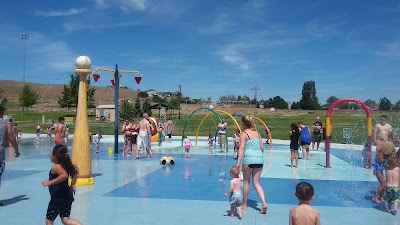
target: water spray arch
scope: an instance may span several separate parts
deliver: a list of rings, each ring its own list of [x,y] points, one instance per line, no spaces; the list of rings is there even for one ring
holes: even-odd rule
[[[367,105],[366,105],[361,101],[357,99],[349,98],[346,98],[338,100],[331,105],[328,110],[326,116],[326,138],[325,142],[326,148],[326,168],[330,168],[330,139],[331,133],[330,128],[331,124],[330,121],[331,113],[335,107],[335,106],[344,102],[353,102],[361,105],[365,112],[366,112],[367,118],[367,133],[368,153],[367,157],[368,163],[368,169],[371,169],[371,157],[372,135],[372,122],[371,113]]]
[[[218,113],[214,110],[207,107],[203,107],[199,108],[193,111],[189,116],[184,126],[182,134],[182,143],[185,136],[184,134],[189,121],[190,121],[191,117],[198,111],[203,110],[207,110],[211,112],[209,113],[212,113],[218,118],[221,123],[222,121],[222,119]],[[228,150],[228,144],[226,144],[226,150]],[[227,140],[227,135],[226,138],[226,143],[228,143]],[[196,138],[197,140],[197,137]]]
[[[273,141],[272,135],[269,128],[261,119],[257,117],[252,117],[262,123],[265,127],[268,133],[270,140],[269,144],[271,149],[272,149],[272,139]]]
[[[222,113],[226,115],[232,119],[236,125],[236,126],[240,131],[241,133],[242,131],[240,125],[238,124],[236,120],[229,112],[223,110],[219,110],[217,109],[213,111],[216,111],[214,112]],[[195,144],[197,147],[198,141],[198,135],[202,126],[203,122],[211,115],[211,112],[209,113],[205,116],[204,116],[199,124],[198,128],[196,132],[196,140]],[[228,146],[227,144],[225,145]],[[225,142],[227,143],[229,142]],[[227,148],[228,150],[228,147]]]

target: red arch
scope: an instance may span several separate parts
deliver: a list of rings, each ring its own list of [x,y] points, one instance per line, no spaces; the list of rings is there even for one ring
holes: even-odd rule
[[[367,123],[368,135],[367,139],[368,145],[368,153],[367,157],[368,163],[368,169],[372,168],[371,167],[371,157],[372,135],[372,122],[371,113],[367,105],[366,105],[361,101],[357,99],[349,98],[344,98],[339,100],[338,100],[331,105],[328,110],[326,116],[326,139],[325,143],[326,149],[326,167],[330,169],[330,140],[331,132],[329,128],[330,128],[330,119],[331,113],[335,107],[335,106],[344,102],[353,102],[361,105],[365,112],[366,112],[367,118]]]

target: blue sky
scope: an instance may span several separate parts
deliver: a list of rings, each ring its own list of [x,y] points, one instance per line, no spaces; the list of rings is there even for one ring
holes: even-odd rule
[[[178,91],[181,84],[183,95],[195,98],[211,98],[216,101],[221,95],[247,95],[252,99],[255,93],[250,89],[256,85],[260,89],[257,93],[258,100],[279,96],[291,102],[300,100],[303,83],[309,80],[316,81],[317,95],[323,104],[329,96],[358,98],[363,101],[370,98],[376,101],[386,96],[393,104],[400,100],[397,87],[400,83],[400,2],[368,0],[351,1],[307,0],[302,1],[266,0],[108,0],[56,1],[52,0],[30,1],[13,0],[0,2],[0,79],[6,79],[22,81],[23,73],[24,42],[19,35],[24,33],[32,35],[26,42],[25,80],[29,82],[66,84],[69,80],[69,74],[73,71],[76,57],[86,55],[92,59],[92,66],[113,69],[117,63],[120,69],[136,69],[143,74],[142,82],[137,86],[132,74],[122,74],[121,86],[142,90],[153,89],[160,91]],[[101,73],[101,79],[92,85],[101,86],[110,85],[111,73]]]

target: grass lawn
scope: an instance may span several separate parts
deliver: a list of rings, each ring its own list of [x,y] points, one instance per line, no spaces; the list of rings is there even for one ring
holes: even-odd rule
[[[331,116],[331,123],[333,127],[332,136],[332,142],[339,143],[346,143],[363,144],[367,136],[367,121],[365,111],[334,111]],[[270,124],[271,131],[274,139],[289,139],[288,133],[291,123],[297,123],[302,119],[308,127],[311,127],[317,116],[320,116],[323,123],[325,122],[326,111],[316,111],[312,114],[308,114],[308,111],[301,111],[294,110],[282,112],[270,113],[263,115],[256,115],[266,123]],[[24,115],[21,112],[11,111],[6,113],[12,116],[14,122],[18,124],[18,128],[22,129],[23,133],[35,133],[36,122],[40,122],[44,131],[50,124],[51,120],[58,121],[59,116],[69,117],[73,117],[77,114],[71,111],[49,112],[30,112]],[[184,134],[190,136],[194,136],[199,126],[201,121],[205,115],[194,114],[188,122],[189,115],[181,115],[181,119],[173,118],[175,125],[175,130],[174,135],[180,136],[186,123],[188,124]],[[114,123],[102,122],[104,123],[94,122],[95,118],[93,114],[88,116],[89,126],[93,133],[100,129],[105,134],[113,134],[114,128]],[[207,118],[202,125],[199,134],[201,136],[208,136],[209,133],[215,134],[218,122],[216,117],[213,115]],[[389,123],[397,130],[400,123],[398,114],[393,112],[373,112],[373,126],[379,121],[379,117],[383,114],[387,115],[389,119]],[[230,117],[226,117],[228,125],[227,137],[231,137],[235,128],[235,124]],[[343,138],[343,128],[350,128],[351,136],[348,140]],[[265,137],[265,129],[261,123],[256,121],[257,130]],[[73,133],[74,124],[70,124],[70,133]],[[241,118],[236,117],[236,119],[239,125]],[[158,117],[158,114],[153,114],[153,117]],[[120,132],[122,124],[120,122]]]

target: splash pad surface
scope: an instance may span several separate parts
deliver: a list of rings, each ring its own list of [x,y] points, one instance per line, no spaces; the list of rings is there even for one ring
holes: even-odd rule
[[[143,152],[140,160],[118,154],[109,153],[108,148],[113,146],[112,139],[105,138],[101,145],[101,152],[97,154],[92,144],[92,174],[95,179],[95,185],[78,187],[72,209],[71,217],[77,219],[83,224],[175,224],[287,224],[289,209],[299,204],[293,193],[296,184],[301,181],[311,182],[315,190],[315,197],[311,204],[319,210],[321,217],[321,224],[361,224],[368,225],[383,224],[387,225],[400,224],[400,217],[386,213],[384,205],[373,204],[370,200],[376,190],[378,184],[372,170],[361,168],[361,151],[352,146],[331,145],[331,169],[325,168],[325,151],[311,151],[310,160],[299,160],[299,168],[291,170],[290,165],[288,142],[275,142],[271,150],[266,144],[264,169],[260,182],[264,189],[269,207],[266,215],[257,214],[261,204],[254,188],[250,187],[248,209],[244,211],[242,220],[228,217],[226,213],[229,209],[228,198],[223,195],[229,188],[229,168],[237,163],[232,156],[232,143],[229,143],[229,153],[215,153],[219,150],[214,148],[214,154],[209,156],[205,138],[199,140],[199,146],[191,148],[191,158],[183,158],[183,151],[179,137],[174,137],[172,143],[163,142],[163,147],[158,147],[156,143],[152,143],[153,158],[147,159]],[[33,145],[33,139],[24,139],[21,147],[22,157],[14,158],[12,149],[7,150],[6,167],[0,191],[0,200],[6,205],[0,208],[4,224],[43,224],[49,199],[48,189],[43,187],[40,182],[47,179],[50,166],[49,153],[53,145],[44,141],[38,145]],[[173,166],[159,166],[160,157],[171,154],[177,163]],[[54,224],[62,224],[58,218]],[[118,143],[121,150],[124,143]],[[21,210],[25,212],[21,217]]]

